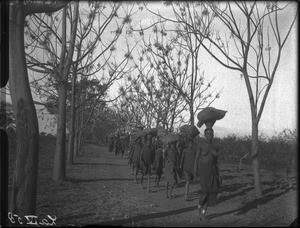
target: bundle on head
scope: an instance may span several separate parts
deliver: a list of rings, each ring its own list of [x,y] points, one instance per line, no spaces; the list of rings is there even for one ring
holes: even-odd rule
[[[146,135],[151,135],[152,137],[157,135],[157,129],[155,128],[147,128],[143,130],[142,129],[142,133]]]
[[[139,132],[134,132],[131,134],[132,140],[132,141],[136,141],[143,136],[143,134],[140,130]]]
[[[192,125],[184,125],[179,128],[179,129],[182,135],[184,136],[188,139],[193,139],[200,133],[198,129],[196,129],[198,128]]]
[[[206,127],[208,128],[212,128],[217,119],[218,120],[222,119],[225,115],[227,111],[221,110],[212,107],[208,107],[206,108],[205,108],[201,111],[200,111],[197,116],[198,120],[197,126],[200,128],[205,122]]]
[[[142,125],[138,125],[132,128],[132,132],[137,132],[142,131],[144,127]]]
[[[158,137],[162,137],[168,134],[167,130],[162,127],[157,127],[157,135]]]
[[[166,135],[162,137],[160,138],[162,139],[160,139],[163,144],[171,144],[177,142],[179,140],[180,136],[175,134],[170,134]]]

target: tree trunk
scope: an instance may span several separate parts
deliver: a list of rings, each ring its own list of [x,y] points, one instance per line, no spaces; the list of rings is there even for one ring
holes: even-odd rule
[[[12,102],[16,119],[16,157],[14,170],[10,203],[9,207],[9,211],[19,215],[19,216],[36,214],[36,193],[37,185],[38,163],[39,139],[39,132],[37,116],[29,85],[28,74],[26,66],[24,42],[24,13],[22,9],[22,1],[20,2],[10,3],[9,10],[9,81],[11,97]]]
[[[59,182],[66,180],[66,108],[67,90],[66,83],[67,83],[73,56],[76,36],[77,24],[78,22],[79,2],[74,2],[74,17],[71,23],[71,31],[69,45],[68,50],[66,50],[66,26],[67,10],[67,6],[65,6],[63,11],[62,36],[62,46],[61,57],[59,67],[59,73],[58,78],[60,78],[59,82],[58,95],[58,118],[57,135],[55,155],[54,159],[53,180]],[[66,54],[65,58],[62,57]]]
[[[194,109],[192,101],[189,105],[190,111],[190,124],[193,125],[194,125]]]
[[[58,91],[58,123],[57,130],[56,147],[54,159],[53,177],[52,177],[54,181],[58,182],[65,181],[66,179],[66,158],[65,160],[66,154],[66,94],[67,96],[66,82],[60,81],[60,83]]]
[[[83,146],[83,129],[81,129],[78,133],[78,137],[79,141],[78,146],[78,152],[80,152]],[[79,118],[80,118],[80,122],[79,127],[84,124],[84,114],[85,106],[82,106],[81,110],[81,114]]]
[[[83,140],[83,130],[79,130],[81,131],[78,133],[79,142],[78,145],[78,151],[79,153],[82,149],[84,143]]]
[[[75,117],[75,87],[76,79],[76,75],[74,72],[72,83],[72,94],[71,103],[71,107],[70,118],[71,116],[70,123],[69,139],[68,144],[68,152],[67,161],[69,164],[73,164],[74,162],[73,156],[74,154],[74,141]]]
[[[255,120],[252,119],[252,139],[251,143],[252,161],[253,168],[254,182],[255,192],[256,198],[260,198],[262,195],[261,183],[260,170],[259,158],[258,147],[258,125]]]
[[[74,151],[73,156],[77,157],[78,155],[78,134],[77,134],[75,135],[74,136]],[[75,120],[76,124],[75,125],[76,127],[74,131],[75,134],[75,130],[76,132],[79,126],[79,124],[78,111],[77,114],[75,112],[76,122]]]
[[[77,157],[78,155],[78,142],[79,142],[78,138],[78,134],[76,134],[74,138],[74,156]]]

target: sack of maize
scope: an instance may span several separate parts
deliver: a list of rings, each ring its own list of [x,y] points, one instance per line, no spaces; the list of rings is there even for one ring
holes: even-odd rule
[[[162,137],[168,134],[167,130],[162,127],[157,127],[157,135],[158,137]]]
[[[222,119],[225,115],[227,111],[221,110],[211,107],[206,107],[208,108],[205,108],[201,111],[200,111],[197,116],[198,120],[197,126],[200,128],[205,122],[207,128],[212,128],[212,127],[216,121]]]
[[[166,135],[162,137],[160,138],[162,139],[160,139],[163,144],[173,143],[178,141],[180,137],[179,135],[175,134],[170,134]]]
[[[179,129],[182,135],[184,135],[193,139],[194,138],[200,133],[198,129],[196,129],[198,128],[192,125],[184,125],[179,128]]]

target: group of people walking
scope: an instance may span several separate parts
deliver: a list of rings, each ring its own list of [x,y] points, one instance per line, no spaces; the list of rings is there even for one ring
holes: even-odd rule
[[[109,149],[109,152],[114,152],[115,155],[120,155],[123,157],[125,152],[129,145],[129,141],[130,137],[129,134],[122,134],[118,132],[117,133],[110,135],[107,139],[106,143]]]
[[[154,186],[158,186],[163,173],[164,174],[165,180],[165,187],[166,197],[172,199],[172,191],[181,179],[186,181],[185,188],[185,199],[189,200],[188,194],[189,190],[189,185],[198,178],[201,187],[200,196],[198,204],[199,216],[202,221],[209,222],[209,219],[205,216],[207,207],[216,204],[217,194],[220,188],[220,183],[219,172],[217,164],[217,157],[219,149],[218,145],[213,141],[214,133],[213,128],[207,128],[204,133],[206,139],[200,139],[199,137],[193,138],[182,135],[179,140],[167,143],[162,143],[158,137],[154,137],[149,134],[143,135],[139,137],[132,138],[129,152],[128,161],[129,164],[132,168],[134,182],[137,183],[137,177],[139,173],[141,173],[140,184],[143,190],[144,189],[143,184],[144,177],[147,176],[148,182],[148,190],[150,193],[150,178],[151,174],[155,174],[155,182]]]

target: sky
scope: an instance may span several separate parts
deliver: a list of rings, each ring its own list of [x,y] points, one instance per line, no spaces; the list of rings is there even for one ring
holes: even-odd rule
[[[295,24],[283,50],[281,61],[279,65],[273,85],[268,96],[259,126],[260,133],[266,134],[270,136],[281,132],[286,128],[293,130],[297,125],[297,94],[298,88],[297,73],[297,49],[297,40],[298,26]],[[244,135],[251,135],[251,120],[249,99],[244,80],[241,80],[240,73],[226,68],[222,66],[218,63],[204,51],[201,52],[201,65],[205,73],[206,79],[210,79],[215,78],[213,84],[213,89],[218,90],[223,89],[219,98],[210,106],[227,111],[225,117],[221,120],[216,122],[214,126],[216,137],[222,137],[229,134]],[[38,111],[39,126],[40,132],[55,133],[56,129],[48,123],[51,116],[46,113]],[[144,10],[137,14],[132,19],[134,24],[150,25],[155,20],[151,15]],[[165,16],[171,16],[170,7],[166,7],[160,2],[148,2],[150,8],[155,11],[159,10]],[[292,13],[281,15],[280,21],[284,26],[291,21]],[[115,86],[110,89],[109,94],[113,97],[119,87]],[[124,38],[119,40],[119,44],[124,43]],[[202,133],[204,130],[204,126],[199,129]],[[42,106],[36,106],[37,110]],[[294,10],[298,7],[293,7]]]

